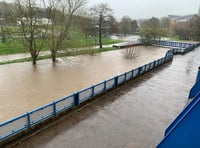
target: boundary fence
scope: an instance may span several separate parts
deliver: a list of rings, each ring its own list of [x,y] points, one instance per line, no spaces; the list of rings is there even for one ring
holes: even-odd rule
[[[166,41],[160,41],[154,44],[157,46],[168,47],[172,49],[173,49],[175,54],[183,54],[193,50],[194,49],[200,45],[200,43],[195,43],[197,44],[193,43],[184,43],[180,42]]]
[[[116,76],[112,78],[91,86],[85,89],[76,92],[58,100],[51,102],[51,103],[21,115],[17,117],[7,121],[0,124],[0,143],[8,138],[9,138],[42,122],[51,117],[58,115],[58,114],[67,110],[74,107],[77,107],[84,102],[95,97],[96,96],[120,85],[125,82],[135,78],[157,67],[173,59],[173,54],[174,56],[173,50],[169,50],[164,57],[144,65],[124,73]]]

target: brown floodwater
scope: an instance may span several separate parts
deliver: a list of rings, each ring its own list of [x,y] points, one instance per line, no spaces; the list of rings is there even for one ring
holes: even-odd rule
[[[52,65],[51,60],[47,60],[39,61],[36,67],[32,66],[31,62],[22,63],[5,65],[0,65],[0,122],[4,121],[16,116],[27,112],[51,102],[55,100],[65,96],[78,90],[112,77],[116,75],[137,67],[144,64],[159,58],[165,55],[167,48],[148,47],[144,47],[140,46],[140,55],[135,59],[131,60],[124,59],[120,51],[114,51],[101,53],[93,55],[89,55],[72,57],[68,57],[64,59],[59,59],[59,61],[56,65]]]
[[[187,54],[175,56],[173,62],[164,65],[146,74],[135,80],[130,82],[102,97],[97,101],[84,108],[43,131],[16,146],[18,148],[61,148],[65,147],[70,148],[154,148],[157,143],[161,140],[164,134],[164,131],[169,124],[183,108],[187,102],[188,93],[193,84],[194,84],[197,71],[200,61],[200,48],[199,48]]]

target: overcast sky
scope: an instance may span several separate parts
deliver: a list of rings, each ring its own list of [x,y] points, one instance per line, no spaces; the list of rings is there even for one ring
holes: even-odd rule
[[[118,20],[122,17],[126,15],[131,17],[133,19],[146,18],[150,18],[154,16],[159,18],[165,16],[167,16],[171,14],[178,15],[193,14],[197,14],[199,9],[200,4],[200,0],[87,0],[88,2],[87,6],[89,7],[95,4],[98,4],[104,2],[104,3],[108,3],[113,10],[114,14],[114,15]],[[14,0],[5,0],[6,2],[10,2]]]
[[[200,0],[88,0],[88,6],[91,6],[95,4],[102,3],[100,2],[108,3],[113,10],[114,14],[114,16],[118,19],[126,15],[130,16],[132,19],[147,18],[151,18],[152,16],[159,17],[167,16],[170,14],[178,15],[193,14],[197,14],[199,9],[200,4]]]

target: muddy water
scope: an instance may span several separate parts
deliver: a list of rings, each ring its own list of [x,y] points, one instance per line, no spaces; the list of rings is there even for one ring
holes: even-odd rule
[[[168,49],[164,48],[155,48],[149,47],[147,48],[141,47],[140,55],[137,59],[129,60],[124,59],[120,51],[114,51],[97,54],[92,56],[90,55],[83,56],[71,57],[64,59],[59,59],[59,63],[53,67],[50,60],[46,60],[38,62],[37,67],[33,67],[30,63],[23,63],[6,65],[0,66],[0,122],[4,121],[21,114],[31,110],[48,103],[56,99],[58,99],[73,92],[112,77],[116,75],[153,60],[165,55],[165,54]]]
[[[163,67],[157,69],[125,85],[103,97],[98,101],[75,113],[71,116],[61,121],[57,124],[38,134],[17,146],[19,148],[53,148],[55,147],[60,148],[64,147],[71,148],[148,148],[154,148],[157,143],[163,138],[164,130],[175,117],[183,108],[187,102],[188,93],[195,80],[196,74],[200,61],[199,54],[200,56],[200,48],[185,55],[179,55],[175,57],[172,63],[168,63]]]

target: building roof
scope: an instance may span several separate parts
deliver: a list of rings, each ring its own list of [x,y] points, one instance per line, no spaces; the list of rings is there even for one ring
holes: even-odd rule
[[[169,17],[170,18],[175,21],[178,22],[184,22],[188,21],[195,15],[197,14],[191,14],[189,15],[168,15]]]

